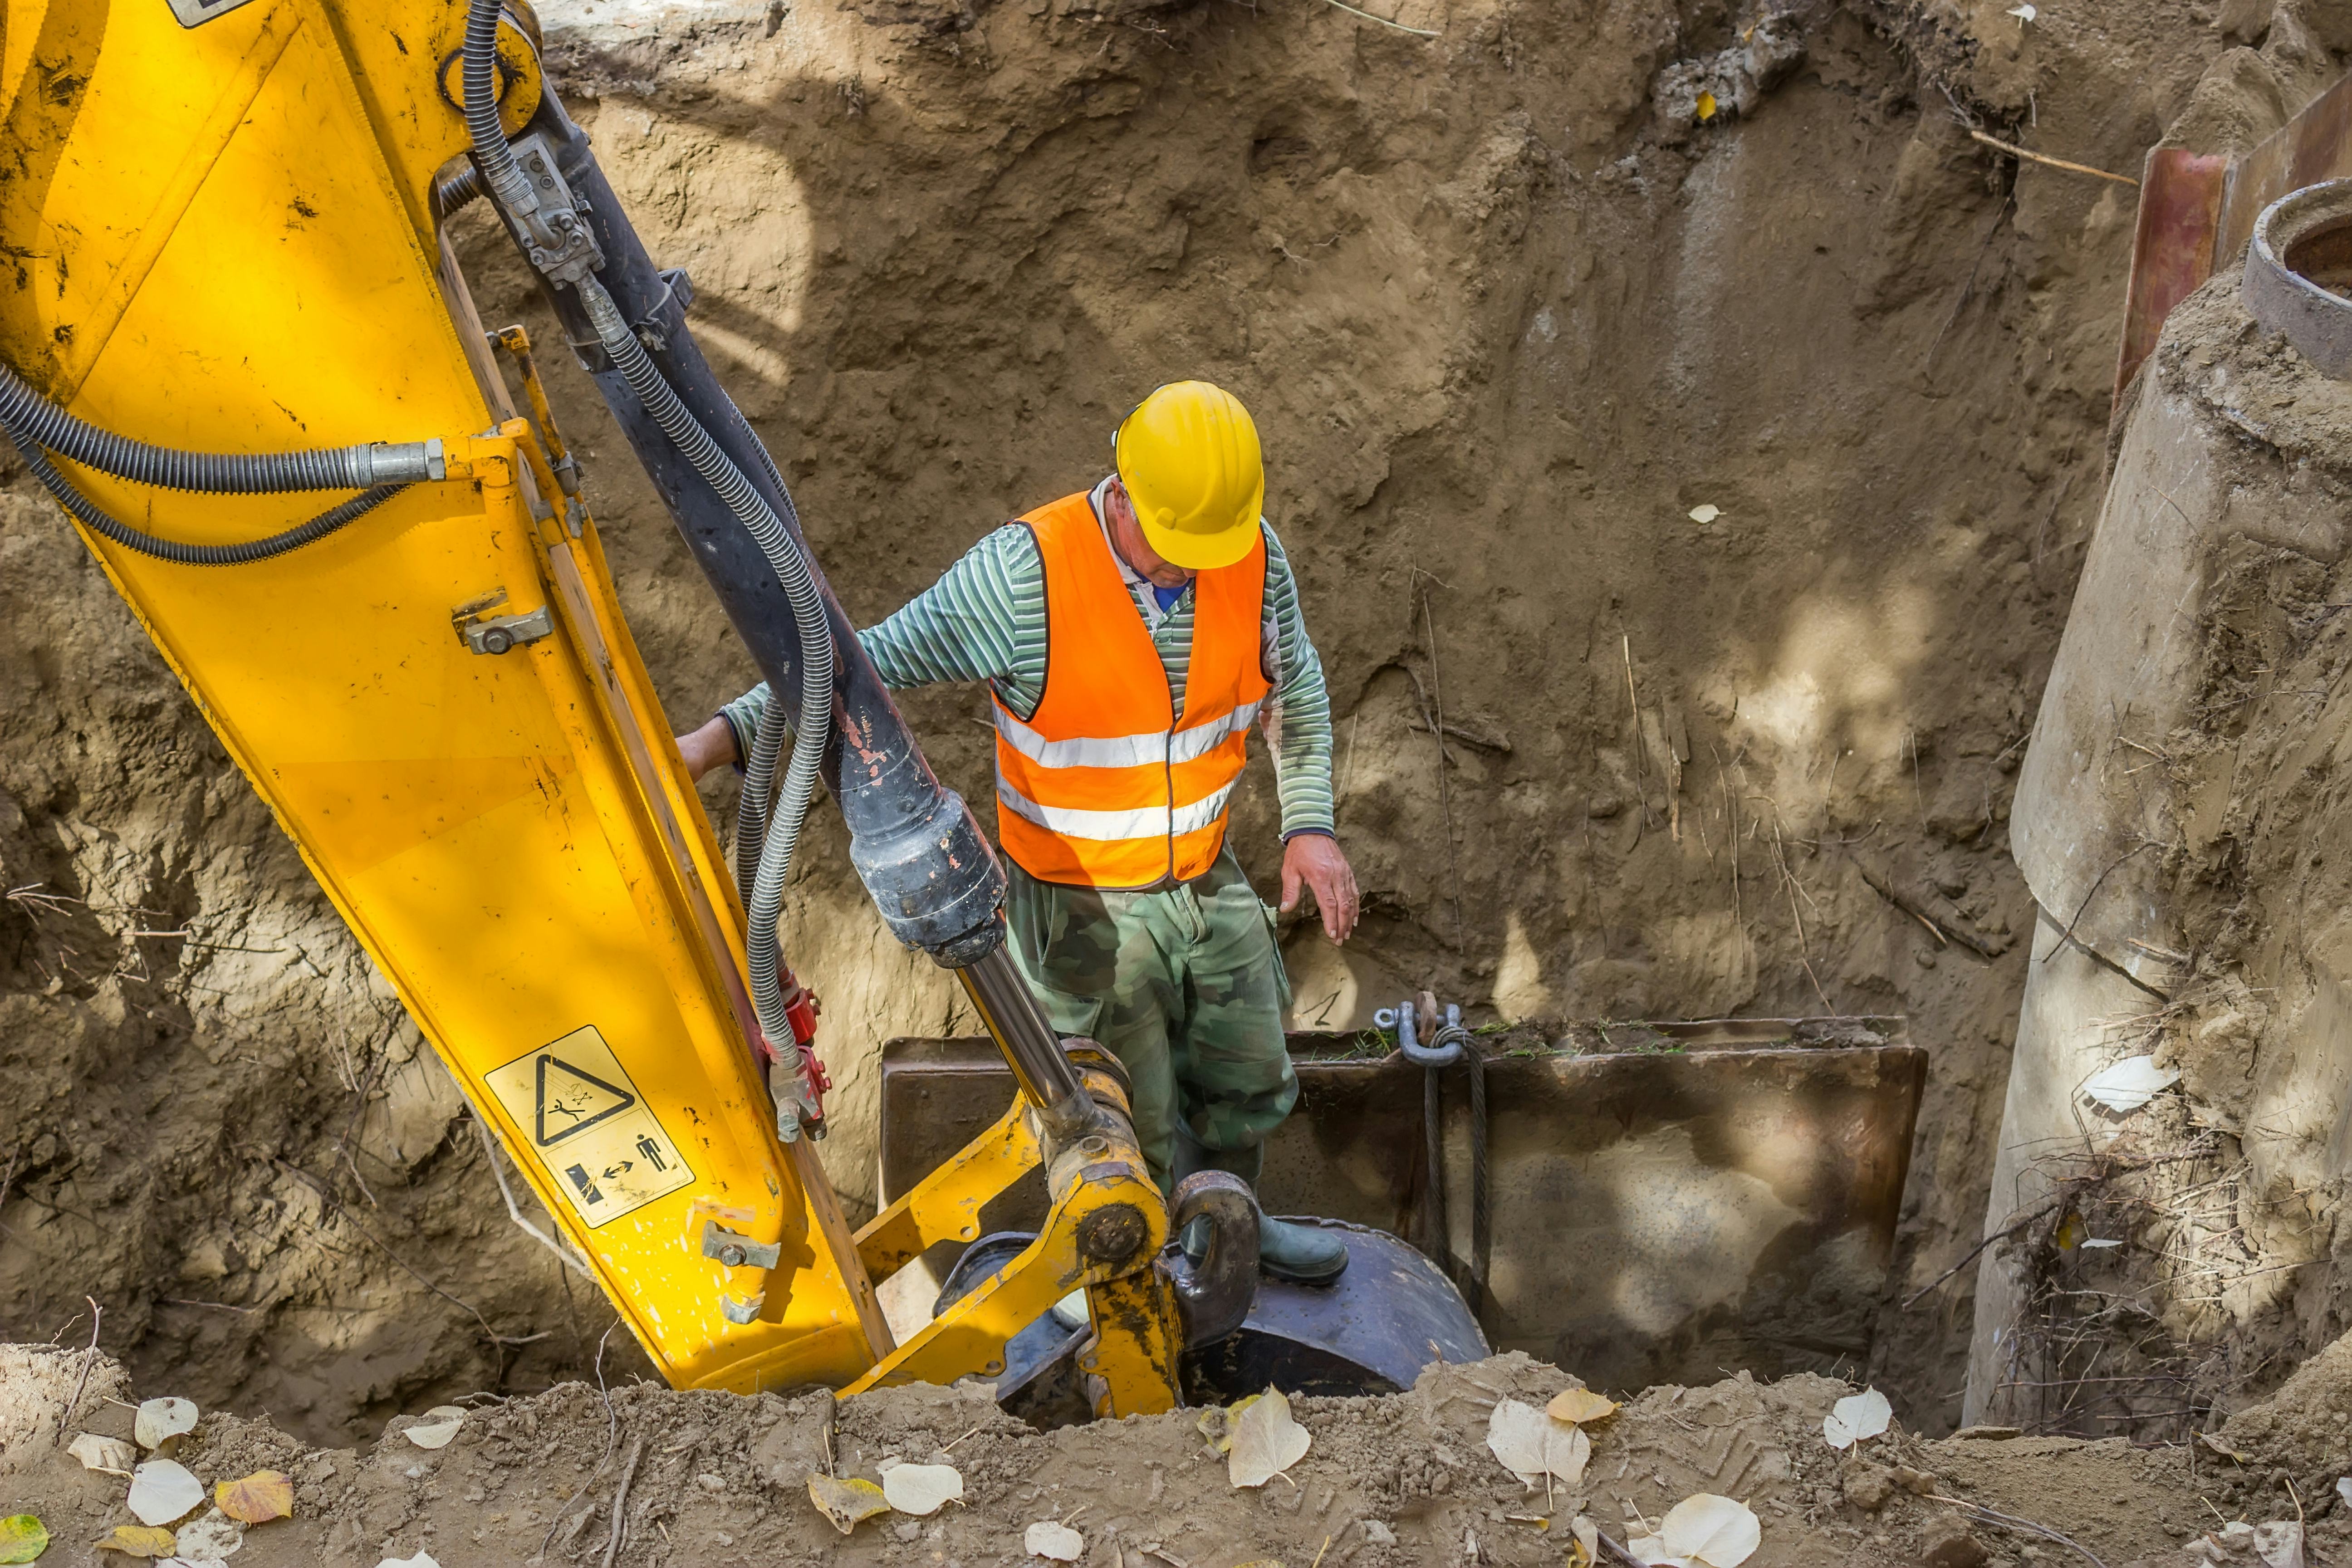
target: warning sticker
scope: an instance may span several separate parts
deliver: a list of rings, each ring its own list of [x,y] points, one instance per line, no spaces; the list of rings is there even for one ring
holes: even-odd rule
[[[493,1070],[485,1081],[509,1116],[531,1138],[539,1156],[578,1213],[593,1228],[689,1184],[694,1176],[600,1033],[590,1025]]]

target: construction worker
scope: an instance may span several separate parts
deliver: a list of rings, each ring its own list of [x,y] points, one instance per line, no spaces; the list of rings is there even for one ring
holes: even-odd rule
[[[1136,1132],[1163,1192],[1192,1172],[1214,1167],[1256,1183],[1265,1142],[1297,1098],[1281,1018],[1289,991],[1271,919],[1224,840],[1230,795],[1244,767],[1250,722],[1262,725],[1275,752],[1282,812],[1284,910],[1311,891],[1330,940],[1343,942],[1357,922],[1355,877],[1334,836],[1330,719],[1323,670],[1302,621],[1295,576],[1262,510],[1265,486],[1256,427],[1237,399],[1207,382],[1182,382],[1157,389],[1116,430],[1114,474],[988,533],[927,590],[859,638],[890,688],[985,679],[994,698],[1000,843],[1007,858],[1010,950],[1060,1034],[1092,1037],[1117,1054],[1132,1078]],[[1349,1257],[1338,1232],[1264,1219],[1261,1263],[1276,1277],[1316,1284],[1338,1278]],[[769,694],[762,684],[677,743],[694,776],[746,756]]]

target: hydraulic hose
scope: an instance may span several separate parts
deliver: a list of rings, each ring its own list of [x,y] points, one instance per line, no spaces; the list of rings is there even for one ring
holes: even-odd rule
[[[755,738],[739,814],[737,875],[747,906],[747,963],[754,1012],[772,1051],[791,1051],[796,1045],[782,991],[777,933],[782,893],[832,731],[835,674],[832,641],[823,598],[810,563],[776,513],[690,411],[653,362],[602,281],[584,270],[572,279],[598,342],[646,413],[754,540],[784,592],[800,640],[803,710],[780,792],[769,798],[784,723],[781,702],[772,702]],[[499,0],[470,0],[461,62],[465,113],[480,182],[510,219],[529,228],[539,227],[539,196],[506,140],[493,84],[494,53],[500,13]],[[798,1115],[780,1115],[780,1135],[798,1136]],[[747,855],[756,837],[757,854],[745,886]]]
[[[602,283],[592,276],[580,281],[581,298],[601,344],[646,412],[760,544],[785,593],[801,637],[803,721],[794,733],[790,762],[772,808],[766,796],[784,724],[775,700],[762,719],[747,771],[744,801],[766,819],[747,906],[747,962],[755,1012],[772,1047],[788,1048],[793,1040],[780,986],[777,931],[783,888],[830,737],[834,683],[833,651],[823,601],[808,563],[772,509],[662,377]]]
[[[21,447],[32,443],[101,473],[154,488],[199,493],[257,494],[399,486],[442,477],[443,461],[438,442],[362,445],[278,453],[211,454],[155,447],[93,426],[45,398],[6,365],[0,365],[0,421]]]

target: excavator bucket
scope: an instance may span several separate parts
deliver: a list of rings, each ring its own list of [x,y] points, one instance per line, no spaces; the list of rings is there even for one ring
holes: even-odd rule
[[[1427,1161],[1428,1071],[1397,1055],[1365,1055],[1354,1035],[1293,1035],[1301,1100],[1269,1147],[1260,1194],[1267,1210],[1358,1226],[1344,1290],[1266,1284],[1244,1331],[1190,1357],[1186,1375],[1202,1394],[1280,1385],[1317,1393],[1407,1386],[1423,1364],[1516,1348],[1571,1369],[1601,1387],[1708,1380],[1731,1364],[1768,1376],[1856,1363],[1866,1355],[1890,1261],[1927,1060],[1899,1019],[1735,1020],[1611,1026],[1600,1050],[1520,1050],[1485,1061],[1486,1126],[1478,1135],[1465,1068],[1438,1069],[1438,1179]],[[898,1038],[884,1047],[881,1179],[886,1202],[969,1141],[1009,1102],[1013,1083],[987,1040]],[[1043,1213],[1043,1184],[1034,1176],[982,1212],[982,1232],[1027,1230]],[[1491,1256],[1476,1258],[1477,1167],[1483,1163]],[[942,1246],[924,1263],[946,1279],[957,1249]]]

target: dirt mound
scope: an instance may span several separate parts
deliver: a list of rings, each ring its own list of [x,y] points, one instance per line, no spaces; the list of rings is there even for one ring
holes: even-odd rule
[[[1001,518],[1097,477],[1111,422],[1156,381],[1203,374],[1238,389],[1265,433],[1273,500],[1330,674],[1339,734],[1340,828],[1369,896],[1367,929],[1344,954],[1288,926],[1300,1023],[1340,1026],[1413,984],[1538,1026],[1592,1017],[1902,1012],[1936,1055],[1898,1271],[1924,1284],[1975,1240],[2019,988],[2028,901],[2001,847],[2005,799],[2095,500],[2131,207],[2120,186],[1991,155],[1953,109],[2066,158],[2133,170],[2225,45],[2187,0],[2082,0],[2024,22],[1992,3],[1777,6],[1761,72],[1744,62],[1760,11],[1711,0],[1525,7],[1511,0],[1406,0],[1402,33],[1309,0],[1248,5],[870,0],[852,5],[548,5],[551,66],[659,259],[694,275],[696,330],[793,479],[816,547],[855,615],[878,616]],[[467,1388],[527,1392],[587,1371],[609,1313],[504,1220],[490,1170],[446,1082],[128,615],[44,501],[0,502],[0,1059],[17,1114],[0,1145],[0,1324],[25,1339],[88,1330],[87,1295],[107,1309],[101,1340],[143,1376],[330,1440]],[[825,997],[839,1133],[826,1156],[854,1206],[873,1197],[874,1042],[954,1030],[952,987],[882,934],[824,817],[791,913],[793,960]],[[545,352],[639,642],[679,725],[694,723],[751,671],[579,372]],[[1964,1279],[1822,1367],[1869,1359],[1929,1427],[1951,1422],[1969,1302]],[[952,692],[908,703],[941,771],[975,798],[989,790],[978,697]],[[462,248],[486,318],[544,325],[512,255],[471,213]],[[1270,889],[1272,790],[1255,773],[1236,814],[1248,864]],[[1734,110],[1694,126],[1658,108],[1729,69]]]
[[[981,1563],[1033,1562],[1022,1545],[1029,1524],[1055,1520],[1078,1531],[1097,1568],[1222,1568],[1247,1561],[1391,1568],[1431,1563],[1558,1564],[1578,1512],[1621,1542],[1652,1528],[1672,1504],[1702,1490],[1745,1500],[1763,1525],[1753,1568],[1960,1568],[2053,1560],[2052,1531],[2091,1548],[2114,1568],[2134,1560],[2189,1561],[2177,1550],[2221,1521],[2197,1500],[2234,1496],[2210,1459],[2200,1476],[2186,1452],[2059,1439],[1922,1440],[1897,1428],[1843,1457],[1824,1442],[1821,1423],[1849,1385],[1813,1376],[1651,1390],[1591,1430],[1592,1457],[1579,1487],[1529,1488],[1497,1464],[1486,1442],[1494,1405],[1512,1397],[1538,1405],[1574,1380],[1516,1355],[1429,1370],[1410,1393],[1375,1399],[1297,1399],[1293,1410],[1313,1440],[1306,1458],[1258,1491],[1235,1489],[1193,1411],[1038,1434],[1003,1415],[981,1389],[897,1388],[836,1404],[827,1394],[754,1397],[571,1383],[523,1399],[479,1396],[449,1445],[429,1451],[405,1438],[406,1417],[359,1448],[315,1449],[262,1422],[208,1411],[176,1456],[208,1485],[268,1468],[294,1479],[295,1517],[253,1529],[238,1562],[366,1563],[425,1551],[446,1567],[539,1562],[621,1562]],[[68,1546],[130,1521],[120,1479],[86,1472],[58,1446],[82,1429],[128,1438],[133,1396],[110,1359],[42,1345],[0,1349],[0,1468],[13,1511],[34,1511]],[[842,1540],[813,1508],[806,1485],[813,1473],[876,1480],[896,1463],[951,1463],[962,1474],[964,1501],[929,1520],[888,1513]],[[2314,1547],[2352,1539],[2314,1500]]]

